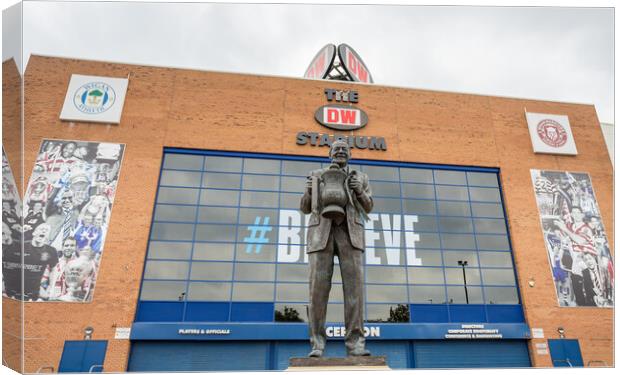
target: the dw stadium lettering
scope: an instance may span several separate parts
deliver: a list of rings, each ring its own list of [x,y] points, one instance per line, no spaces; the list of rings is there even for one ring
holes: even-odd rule
[[[313,132],[298,132],[296,142],[299,145],[303,145],[310,144],[311,146],[326,147],[330,147],[333,142],[338,139],[346,141],[351,148],[387,151],[387,145],[384,137],[366,136],[356,136],[332,135]]]

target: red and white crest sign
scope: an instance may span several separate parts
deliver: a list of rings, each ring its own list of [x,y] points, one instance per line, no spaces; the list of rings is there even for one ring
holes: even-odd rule
[[[576,155],[577,151],[574,139],[572,134],[568,117],[563,115],[557,115],[533,113],[526,112],[526,117],[533,147],[535,153],[543,153],[569,155]]]

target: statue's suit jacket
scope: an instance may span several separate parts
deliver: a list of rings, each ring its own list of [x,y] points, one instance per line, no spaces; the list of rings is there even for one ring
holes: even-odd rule
[[[312,212],[311,201],[311,195],[306,192],[301,200],[300,208],[303,213],[307,214],[311,214],[308,224],[307,233],[307,253],[324,250],[327,244],[333,220],[322,217],[320,214],[322,208],[320,197],[319,202],[318,212]],[[348,230],[352,246],[360,251],[364,251],[364,214],[349,201],[345,207]],[[373,206],[372,195],[368,180],[368,176],[363,172],[352,170],[349,174],[356,174],[362,183],[363,193],[358,197],[354,191],[350,190],[350,195],[353,200],[358,202],[358,206],[367,213],[371,211]],[[324,185],[321,178],[323,174],[328,168],[311,171],[311,176],[316,176],[319,180],[319,194]]]

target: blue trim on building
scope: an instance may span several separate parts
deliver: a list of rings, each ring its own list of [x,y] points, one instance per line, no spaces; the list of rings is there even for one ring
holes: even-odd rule
[[[208,323],[136,322],[132,325],[130,340],[308,340],[308,325],[303,323]],[[379,337],[368,336],[367,340],[388,340],[415,339],[446,340],[444,336],[451,330],[462,329],[463,325],[468,323],[438,323],[398,324],[366,323],[366,328],[379,328]],[[497,323],[470,323],[474,324],[483,325],[485,330],[496,330],[502,335],[501,339],[530,339],[530,328],[524,323],[501,324]],[[180,334],[180,330],[202,330],[206,333],[186,334]],[[343,327],[345,324],[330,324],[326,327]],[[343,339],[343,337],[334,337],[329,339]],[[214,333],[208,334],[209,329]]]

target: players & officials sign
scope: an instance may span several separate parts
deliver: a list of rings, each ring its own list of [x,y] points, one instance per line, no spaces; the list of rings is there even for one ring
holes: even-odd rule
[[[533,147],[535,153],[561,154],[566,155],[577,155],[577,150],[571,130],[568,117],[564,115],[557,115],[534,113],[530,113],[526,112],[526,117]]]

